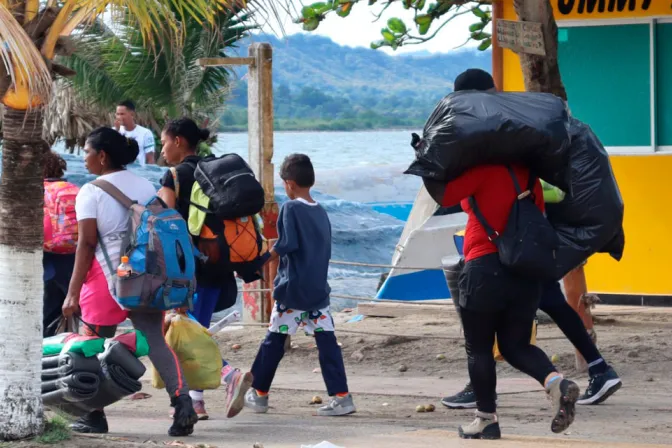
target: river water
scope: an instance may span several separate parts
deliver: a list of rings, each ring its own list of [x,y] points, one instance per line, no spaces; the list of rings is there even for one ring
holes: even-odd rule
[[[279,202],[285,200],[284,191],[277,177],[277,171],[284,157],[292,153],[304,153],[310,156],[316,169],[315,197],[326,209],[331,219],[333,230],[333,259],[381,264],[389,264],[394,249],[403,228],[403,213],[381,213],[380,210],[389,210],[388,203],[400,203],[411,204],[420,186],[419,178],[402,174],[413,159],[413,151],[410,145],[410,131],[372,131],[368,132],[277,132],[274,137],[274,155],[273,162],[276,168],[276,197]],[[361,296],[374,296],[381,269],[375,269],[332,266],[330,270],[330,282],[334,293]],[[247,158],[248,134],[238,133],[224,133],[218,135],[218,142],[214,150],[217,154],[235,152]],[[69,180],[80,185],[92,179],[86,172],[81,155],[66,155]],[[165,169],[156,166],[144,167],[132,165],[128,168],[157,184]]]

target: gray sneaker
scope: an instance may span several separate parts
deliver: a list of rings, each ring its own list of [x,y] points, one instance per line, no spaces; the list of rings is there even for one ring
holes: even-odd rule
[[[484,439],[493,440],[501,438],[501,433],[496,413],[485,413],[478,411],[476,413],[476,419],[471,424],[459,427],[458,432],[459,437],[463,439]]]
[[[333,397],[330,403],[318,409],[317,414],[319,416],[342,416],[352,414],[356,412],[353,399],[350,393],[346,396],[341,398],[337,397]]]
[[[250,388],[245,395],[245,401],[244,406],[252,410],[256,413],[265,413],[269,410],[268,400],[269,402],[268,395],[262,397],[257,394],[256,390]]]
[[[580,390],[577,384],[572,381],[563,378],[555,380],[551,385],[547,392],[550,396],[553,404],[553,411],[554,417],[552,421],[551,428],[552,432],[556,433],[560,433],[564,431],[573,423],[575,416],[575,406],[580,394]]]

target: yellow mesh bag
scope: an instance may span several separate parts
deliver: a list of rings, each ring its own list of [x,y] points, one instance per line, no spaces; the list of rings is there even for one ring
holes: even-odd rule
[[[169,327],[165,337],[166,341],[176,354],[182,367],[187,384],[191,390],[202,390],[217,389],[221,383],[222,358],[218,347],[208,331],[197,322],[182,314],[169,315]],[[165,385],[157,370],[152,368],[152,386],[157,389],[164,389]]]

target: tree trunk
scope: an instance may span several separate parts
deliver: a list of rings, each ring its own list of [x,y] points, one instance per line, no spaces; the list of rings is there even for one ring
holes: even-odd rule
[[[43,272],[42,264],[43,216],[43,149],[41,135],[43,122],[41,109],[26,112],[5,108],[3,122],[4,137],[2,155],[2,170],[0,182],[0,298],[0,394],[0,440],[16,440],[39,434],[43,428],[43,409],[41,397],[42,318]]]
[[[514,7],[519,20],[542,23],[546,56],[527,54],[520,53],[521,66],[527,91],[553,93],[567,102],[567,94],[561,78],[558,59],[558,28],[553,14],[553,10],[549,0],[514,0]],[[567,275],[563,280],[568,301],[585,323],[593,318],[586,313],[586,309],[582,305],[582,298],[586,296],[587,290],[583,265],[579,266]],[[586,362],[577,350],[575,359],[577,370],[583,371],[587,370]],[[594,338],[595,334],[591,324],[587,329]]]
[[[558,30],[554,17],[552,7],[549,0],[514,0],[514,8],[520,21],[525,21],[542,23],[543,27],[546,56],[520,53],[521,66],[527,91],[552,93],[566,101],[567,95],[561,77],[558,62],[558,45],[557,40]]]

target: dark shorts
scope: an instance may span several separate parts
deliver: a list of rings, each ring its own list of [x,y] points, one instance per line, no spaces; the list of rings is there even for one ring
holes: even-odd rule
[[[498,254],[494,253],[467,262],[459,278],[459,306],[477,312],[496,312],[508,309],[514,308],[525,314],[535,315],[539,304],[542,288],[541,281],[515,275],[501,265]]]

